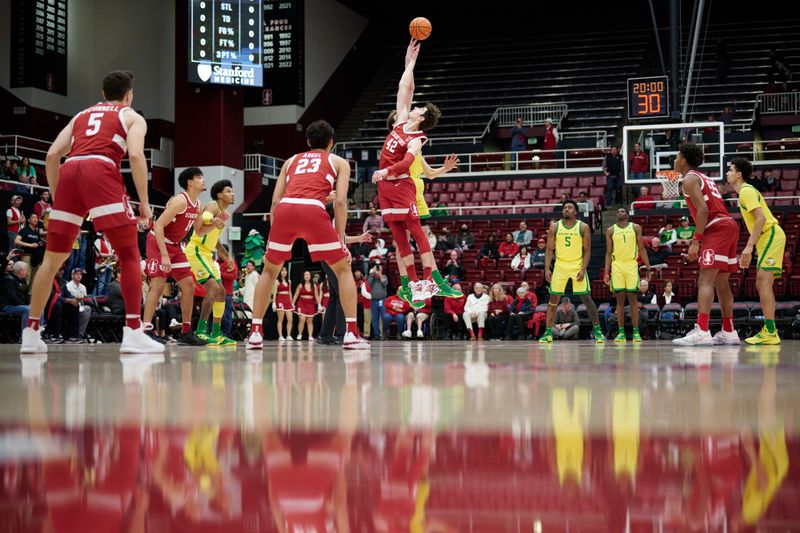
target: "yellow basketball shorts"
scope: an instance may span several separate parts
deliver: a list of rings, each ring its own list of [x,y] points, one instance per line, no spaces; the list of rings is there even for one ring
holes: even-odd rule
[[[572,278],[572,294],[590,294],[590,286],[588,276],[584,275],[583,279],[580,282],[576,279],[582,268],[582,263],[566,264],[560,264],[557,261],[554,267],[550,289],[550,294],[564,294],[568,281]]]
[[[756,245],[756,250],[758,259],[757,268],[760,269],[774,272],[775,277],[780,277],[782,272],[782,265],[786,242],[786,237],[782,227],[775,225],[761,235]]]
[[[416,189],[416,203],[420,219],[430,218],[430,213],[429,208],[424,197],[424,190],[425,192],[424,181],[420,178],[412,178]]]
[[[613,261],[611,265],[611,288],[612,292],[637,292],[639,289],[639,280],[638,263],[630,261]]]
[[[218,282],[221,282],[221,278],[218,265],[211,253],[194,245],[190,244],[186,246],[185,253],[196,281],[199,284],[203,284],[212,278]]]

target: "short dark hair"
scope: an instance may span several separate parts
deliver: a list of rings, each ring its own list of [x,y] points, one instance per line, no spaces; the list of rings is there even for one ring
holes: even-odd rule
[[[742,178],[747,182],[749,182],[751,178],[753,168],[751,163],[746,159],[742,157],[735,157],[731,160],[730,164],[736,167],[737,170],[742,174]]]
[[[690,166],[694,168],[698,168],[704,163],[704,155],[701,147],[691,142],[685,142],[680,144],[678,148],[679,151]]]
[[[203,174],[200,168],[196,167],[190,167],[185,169],[179,174],[178,181],[180,187],[186,190],[188,186],[188,182],[195,177],[199,175],[202,176]]]
[[[329,143],[333,138],[335,133],[333,128],[329,123],[324,120],[319,120],[310,124],[306,129],[306,135],[309,145],[312,149],[326,149]]]
[[[562,203],[562,208],[568,204],[572,204],[577,212],[578,210],[578,205],[576,201],[572,199],[568,199],[563,202]]]
[[[391,132],[394,128],[397,115],[397,111],[396,110],[392,110],[388,116],[387,119],[387,129]]]
[[[426,132],[432,130],[437,124],[442,115],[440,108],[433,103],[427,102],[424,106],[427,110],[422,121],[419,126],[421,130]]]
[[[230,180],[225,179],[215,182],[213,185],[210,192],[211,197],[214,201],[218,200],[218,195],[223,192],[226,187],[231,187],[232,189],[232,184]]]
[[[122,100],[127,92],[132,89],[132,85],[134,78],[133,72],[125,71],[112,71],[105,75],[102,85],[102,89],[103,95],[106,100],[113,101]]]

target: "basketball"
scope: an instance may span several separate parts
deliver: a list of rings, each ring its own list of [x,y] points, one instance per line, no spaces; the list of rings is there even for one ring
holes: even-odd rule
[[[421,41],[426,39],[430,36],[432,29],[430,21],[423,17],[417,17],[410,22],[409,31],[413,39]]]

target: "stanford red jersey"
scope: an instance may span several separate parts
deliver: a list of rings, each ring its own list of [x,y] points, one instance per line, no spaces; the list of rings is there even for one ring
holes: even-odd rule
[[[428,140],[424,132],[420,131],[412,132],[406,132],[404,128],[406,122],[402,122],[396,126],[388,135],[381,151],[379,166],[381,170],[400,162],[405,158],[410,142],[415,139],[422,139],[423,146]]]
[[[723,217],[730,218],[721,195],[716,185],[709,177],[698,171],[692,170],[686,176],[693,174],[701,178],[702,187],[701,190],[708,209],[708,223],[718,218]],[[697,215],[697,208],[693,204],[688,194],[685,198],[693,220],[696,221]]]
[[[176,215],[174,219],[167,224],[164,229],[164,235],[167,243],[176,244],[182,241],[192,227],[199,214],[200,206],[200,199],[193,205],[187,193],[181,191],[180,195],[184,196],[187,204],[184,211]]]
[[[117,104],[105,103],[99,103],[75,115],[73,121],[70,157],[87,156],[102,156],[109,159],[118,167],[127,150],[126,140],[127,134],[127,128],[124,121],[124,113],[131,108]]]
[[[318,150],[294,155],[290,160],[286,174],[286,189],[284,198],[312,199],[321,202],[323,209],[327,197],[334,188],[337,176],[332,155]]]

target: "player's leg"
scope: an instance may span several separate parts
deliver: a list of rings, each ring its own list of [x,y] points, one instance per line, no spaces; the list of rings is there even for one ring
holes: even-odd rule
[[[615,342],[622,343],[626,342],[627,340],[624,327],[625,321],[624,312],[626,292],[622,291],[615,292],[616,306],[616,314],[618,326],[618,332],[614,340]]]
[[[441,275],[438,269],[426,235],[421,225],[419,218],[410,216],[406,218],[406,223],[417,245],[423,267],[423,279],[432,281],[438,289],[434,294],[444,297],[457,298],[461,298],[464,294],[452,288]]]
[[[285,339],[285,336],[283,334],[283,328],[284,320],[286,312],[282,310],[276,310],[277,316],[277,331],[279,336],[278,339],[279,341]]]
[[[395,248],[397,249],[396,258],[401,279],[401,287],[397,295],[411,304],[411,296],[412,292],[410,284],[418,281],[413,255],[405,225],[402,221],[396,220],[386,221],[394,239]],[[410,297],[406,300],[406,296]]]
[[[582,302],[585,306],[591,322],[593,326],[593,332],[596,343],[600,344],[605,342],[605,336],[600,326],[599,316],[597,308],[591,296],[588,275],[584,275],[580,281],[576,280],[578,272],[569,272],[569,276],[572,280],[573,293],[579,296]],[[624,334],[624,320],[619,325]]]
[[[146,334],[158,342],[167,342],[159,336],[153,331],[153,318],[167,280],[164,277],[155,275],[150,278],[150,284],[147,296],[144,303],[143,320],[143,324]]]
[[[740,344],[740,340],[737,333],[734,329],[733,322],[733,297],[729,282],[730,272],[726,272],[720,271],[715,278],[715,289],[722,313],[723,325],[721,331],[713,336],[715,344]]]
[[[180,345],[203,346],[208,342],[193,334],[191,330],[192,315],[194,302],[195,288],[194,277],[190,274],[178,280],[178,284],[181,294],[180,304],[182,321],[180,336],[177,341]]]
[[[637,296],[635,292],[628,292],[627,295],[631,312],[632,329],[633,327],[632,338],[633,342],[643,342],[639,328],[640,322],[640,314],[638,308]]]
[[[774,271],[759,269],[757,273],[756,283],[759,294],[760,305],[765,322],[764,326],[758,334],[745,340],[749,344],[780,344],[780,339],[775,324],[775,299],[773,287],[775,276]]]
[[[265,258],[263,270],[256,287],[252,312],[251,329],[247,345],[247,349],[261,349],[263,342],[263,318],[266,310],[270,302],[273,287],[278,274],[283,266],[283,260],[278,260],[278,262],[272,262],[269,258]],[[288,324],[287,337],[291,334],[291,312],[286,312]],[[278,331],[280,335],[280,326],[281,322],[279,313]]]
[[[212,326],[211,337],[217,339],[228,339],[225,341],[221,341],[225,344],[235,344],[235,341],[224,336],[221,328],[222,318],[224,314],[226,301],[226,295],[224,287],[221,282],[221,280],[215,279],[213,283],[213,301],[211,305],[212,311]],[[206,285],[207,294],[209,289],[213,282],[209,281]]]
[[[551,292],[551,293],[548,300],[548,306],[546,316],[546,327],[545,331],[539,339],[539,343],[553,343],[553,328],[555,315],[557,306],[560,300],[561,294]],[[551,282],[551,291],[552,291],[553,284]]]
[[[369,344],[362,339],[358,330],[357,319],[357,294],[355,281],[352,272],[350,263],[345,257],[335,262],[328,264],[335,276],[338,292],[339,302],[345,321],[345,326],[346,330],[344,336],[343,345],[344,349],[369,348]]]
[[[714,300],[715,282],[716,277],[719,272],[718,268],[708,268],[699,270],[698,283],[698,315],[696,327],[684,337],[672,340],[674,344],[691,346],[694,345],[713,345],[713,338],[708,330],[709,314]]]

